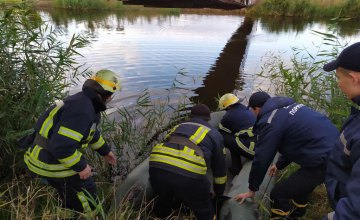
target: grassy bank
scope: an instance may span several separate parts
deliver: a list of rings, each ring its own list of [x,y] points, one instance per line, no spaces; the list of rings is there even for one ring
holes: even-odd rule
[[[144,15],[149,14],[179,14],[181,9],[171,8],[147,8],[140,5],[123,5],[122,1],[114,0],[39,0],[34,2],[36,7],[52,9],[50,8],[54,8],[68,9],[77,10],[87,10],[106,11],[127,12],[136,13],[138,12]]]
[[[360,18],[360,1],[356,0],[260,0],[254,7],[249,10],[250,14],[258,16],[262,15],[285,16],[297,16],[317,18],[322,18],[326,17],[330,18],[335,17],[339,15],[346,17]]]
[[[33,3],[35,7],[49,10],[54,9],[65,9],[86,10],[109,11],[114,11],[130,13],[141,13],[141,15],[163,14],[176,15],[181,13],[190,14],[195,14],[228,15],[238,15],[243,14],[244,11],[239,9],[237,10],[224,10],[220,9],[198,8],[193,9],[191,8],[159,8],[145,7],[141,5],[123,5],[122,1],[114,0],[34,0]],[[19,3],[23,0],[0,0],[0,4],[8,4]]]

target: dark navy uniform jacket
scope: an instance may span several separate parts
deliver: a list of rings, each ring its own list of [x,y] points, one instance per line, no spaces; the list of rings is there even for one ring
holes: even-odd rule
[[[356,103],[356,107],[352,107],[350,116],[344,125],[341,131],[340,137],[337,141],[334,150],[331,152],[327,169],[326,182],[329,200],[335,212],[334,219],[339,220],[350,220],[360,219],[360,112],[359,108],[360,102],[360,96],[352,100]]]
[[[186,150],[187,146],[166,142],[154,147],[150,157],[150,167],[154,167],[162,169],[191,178],[206,178],[206,169],[210,166],[213,173],[214,181],[214,191],[218,194],[222,194],[224,191],[227,178],[226,174],[227,170],[224,152],[223,141],[222,136],[217,129],[213,128],[209,123],[202,119],[197,117],[193,117],[189,121],[180,124],[174,127],[168,136],[179,136],[187,138],[197,143],[195,144],[200,147],[205,157],[195,156],[191,149],[189,154]]]
[[[268,100],[262,108],[254,127],[254,132],[259,136],[255,146],[255,155],[252,166],[249,179],[249,189],[253,191],[257,191],[277,151],[282,155],[279,159],[276,165],[278,169],[282,169],[292,162],[298,163],[301,167],[317,167],[322,165],[326,165],[329,153],[332,149],[338,133],[337,129],[327,117],[317,112],[302,104],[295,103],[293,99],[285,97],[273,97]]]
[[[42,146],[42,144],[34,144],[25,155],[24,159],[29,169],[33,172],[42,176],[61,178],[74,175],[86,168],[87,162],[82,153],[81,148],[85,148],[89,146],[103,156],[110,152],[110,148],[102,137],[97,127],[100,120],[100,112],[106,109],[105,104],[101,101],[96,92],[89,88],[83,88],[83,91],[68,97],[63,100],[61,105],[54,105],[44,112],[37,122],[35,129],[36,133],[48,141],[47,146]]]
[[[253,126],[255,122],[256,119],[253,113],[248,110],[243,104],[239,103],[237,103],[227,110],[221,121],[220,130],[225,131],[225,132],[234,134],[242,130],[247,129]]]

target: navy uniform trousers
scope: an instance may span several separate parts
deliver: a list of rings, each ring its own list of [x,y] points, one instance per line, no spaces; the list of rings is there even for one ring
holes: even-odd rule
[[[236,141],[235,136],[231,134],[223,132],[222,133],[224,139],[224,143],[225,147],[229,149],[231,156],[232,165],[230,170],[233,174],[238,175],[242,168],[242,164],[241,157],[242,156],[250,160],[252,160],[254,156],[254,152],[251,153],[247,152],[240,147]],[[245,138],[240,138],[240,141],[248,148],[251,142],[249,138],[243,139]]]
[[[83,213],[85,213],[95,209],[94,202],[98,203],[97,196],[96,185],[92,177],[90,177],[84,180],[80,179],[80,175],[74,175],[69,177],[63,178],[52,178],[44,177],[52,187],[54,187],[58,192],[59,196],[63,203],[62,206],[65,208],[71,209]]]
[[[324,182],[325,178],[326,166],[322,165],[318,167],[313,167],[307,168],[303,167],[298,170],[289,177],[275,185],[270,194],[270,198],[273,202],[272,208],[271,210],[273,219],[290,219],[294,220],[299,218],[305,214],[308,200],[311,193],[315,188],[317,186]]]
[[[186,205],[193,211],[195,215],[198,220],[212,220],[214,216],[214,212],[211,199],[210,192],[210,184],[205,175],[203,179],[197,179],[189,178],[185,176],[163,170],[158,168],[150,167],[149,173],[150,175],[150,182],[155,194],[158,196],[155,202],[155,215],[160,218],[164,218],[170,215],[172,211],[172,202],[174,198],[178,199]]]

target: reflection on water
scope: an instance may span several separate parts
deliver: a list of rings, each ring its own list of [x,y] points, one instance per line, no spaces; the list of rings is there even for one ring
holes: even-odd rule
[[[246,50],[248,42],[248,36],[251,32],[254,24],[253,20],[249,18],[244,18],[244,20],[240,27],[237,29],[228,41],[216,61],[207,74],[203,82],[203,86],[195,89],[195,93],[199,95],[193,98],[195,103],[199,102],[208,104],[208,105],[212,110],[216,110],[217,106],[217,102],[215,98],[221,97],[224,93],[230,93],[236,90],[242,90],[244,84],[243,77],[243,67],[240,65],[245,63]]]
[[[182,78],[183,87],[194,90],[192,100],[196,102],[206,102],[214,111],[216,107],[215,98],[227,92],[251,91],[259,88],[254,79],[254,75],[261,70],[261,60],[267,51],[281,52],[285,60],[291,56],[291,47],[309,48],[309,52],[314,52],[313,44],[320,44],[321,39],[313,37],[311,30],[326,31],[326,26],[323,22],[307,21],[301,18],[263,18],[254,20],[235,15],[167,14],[155,12],[141,14],[141,12],[134,13],[86,12],[56,11],[41,11],[42,17],[53,25],[66,30],[67,35],[63,36],[64,40],[69,39],[73,34],[83,31],[91,33],[92,39],[92,45],[79,52],[85,56],[77,58],[78,63],[87,63],[90,68],[95,71],[102,68],[107,68],[119,73],[123,81],[122,97],[133,97],[146,88],[155,93],[158,98],[164,89],[170,88],[180,70],[186,70],[188,77]],[[352,42],[359,41],[359,24],[352,22],[346,22],[341,25],[341,39]],[[165,96],[168,92],[163,92]]]
[[[50,16],[51,20],[56,27],[71,28],[74,22],[78,24],[83,24],[87,31],[94,33],[100,29],[114,30],[121,31],[124,29],[124,23],[134,24],[139,22],[144,24],[149,23],[157,22],[157,24],[161,26],[162,24],[170,22],[172,17],[179,17],[179,15],[175,13],[171,13],[164,11],[164,13],[161,13],[162,10],[158,11],[142,13],[137,11],[133,12],[119,12],[115,13],[101,10],[95,12],[91,11],[87,13],[88,12],[81,12],[72,10],[53,9],[46,11],[46,16]]]
[[[259,22],[261,22],[263,29],[271,33],[280,33],[278,34],[289,32],[293,32],[300,33],[312,27],[317,23],[325,25],[331,21],[326,22],[322,21],[315,21],[309,18],[303,19],[296,17],[263,17],[258,19]],[[345,22],[340,22],[339,25],[335,25],[335,26],[342,37],[355,35],[359,33],[360,29],[359,21],[352,19]]]

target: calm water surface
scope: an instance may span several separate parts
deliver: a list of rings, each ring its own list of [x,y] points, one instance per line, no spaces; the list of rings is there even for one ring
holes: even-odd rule
[[[47,12],[42,10],[41,14],[44,20],[50,21],[54,26],[66,29],[64,40],[68,40],[73,34],[85,31],[91,34],[92,45],[79,51],[85,56],[77,58],[78,63],[85,63],[94,71],[104,68],[110,69],[118,73],[122,79],[123,91],[118,95],[117,100],[120,105],[128,105],[132,103],[132,99],[145,89],[150,91],[154,99],[163,98],[168,94],[164,89],[169,89],[176,79],[182,82],[181,86],[191,90],[189,94],[193,100],[207,103],[212,109],[216,109],[215,97],[222,94],[235,91],[238,95],[248,97],[251,92],[261,87],[254,79],[254,75],[260,71],[265,54],[270,51],[281,54],[287,61],[292,53],[291,47],[307,48],[315,53],[316,49],[313,45],[320,44],[321,39],[312,34],[311,30],[326,31],[326,24],[317,22],[305,22],[301,20],[273,19],[252,19],[234,15],[209,15],[191,14],[169,15],[122,15],[91,12],[83,13]],[[351,42],[360,41],[359,25],[355,23],[348,23],[342,27],[342,40]],[[186,72],[187,77],[181,76],[178,72]]]

